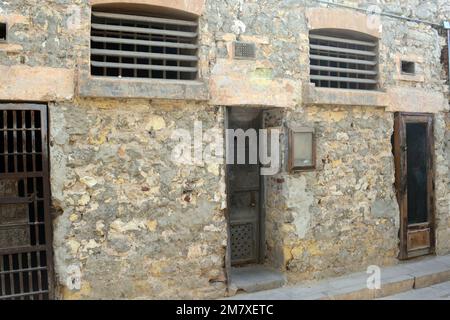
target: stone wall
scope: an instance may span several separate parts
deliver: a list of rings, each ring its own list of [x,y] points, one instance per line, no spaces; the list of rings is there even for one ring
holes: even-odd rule
[[[223,213],[224,181],[222,166],[177,164],[171,160],[171,152],[178,141],[170,139],[174,129],[193,130],[193,121],[201,121],[205,130],[221,126],[223,119],[222,110],[194,103],[153,103],[148,101],[106,100],[94,99],[50,106],[52,182],[53,203],[55,208],[54,238],[56,273],[62,289],[61,298],[214,298],[225,295],[224,263],[226,240],[226,227]],[[81,290],[67,290],[67,281],[76,281],[77,272],[81,275]]]
[[[358,270],[371,264],[384,265],[395,263],[398,252],[398,240],[399,216],[394,187],[394,170],[391,141],[393,130],[393,115],[381,109],[369,109],[362,107],[343,108],[331,107],[309,107],[285,114],[284,120],[287,128],[291,124],[314,127],[316,131],[317,143],[317,169],[309,172],[289,173],[285,169],[279,175],[269,178],[268,188],[270,193],[267,217],[267,236],[277,235],[277,238],[268,238],[268,252],[272,261],[286,270],[292,281],[333,276]]]

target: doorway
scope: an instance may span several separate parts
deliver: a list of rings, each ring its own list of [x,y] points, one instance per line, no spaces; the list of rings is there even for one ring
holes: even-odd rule
[[[252,264],[259,264],[263,262],[264,254],[264,216],[263,212],[264,204],[263,190],[264,190],[263,180],[260,174],[260,166],[256,152],[256,163],[249,154],[258,149],[259,137],[259,130],[262,126],[262,111],[258,109],[244,108],[227,108],[227,129],[233,129],[235,133],[228,141],[227,150],[233,150],[233,155],[229,158],[233,160],[232,164],[227,164],[227,192],[228,196],[229,240],[232,266],[240,266]],[[238,161],[240,151],[245,153],[245,161]],[[237,134],[240,128],[244,136]]]
[[[53,297],[53,268],[51,224],[49,211],[50,205],[50,195],[48,153],[47,106],[43,105],[19,104],[0,104],[0,300],[36,300],[49,299]]]
[[[434,177],[434,152],[433,115],[427,114],[396,113],[395,120],[393,148],[395,160],[396,180],[396,191],[400,209],[400,259],[406,259],[434,253],[435,242]]]

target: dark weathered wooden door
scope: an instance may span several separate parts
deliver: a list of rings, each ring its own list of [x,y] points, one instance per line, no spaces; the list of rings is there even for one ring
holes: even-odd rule
[[[0,299],[48,299],[53,297],[52,238],[50,217],[49,213],[50,201],[47,135],[47,107],[43,105],[17,104],[0,104]]]
[[[237,148],[238,144],[237,140],[233,141],[233,145],[227,147],[234,147],[234,163],[227,166],[227,189],[229,196],[228,198],[231,254],[231,265],[237,265],[259,263],[261,259],[261,246],[263,234],[261,216],[261,184],[260,167],[259,163],[253,164],[249,163],[249,151],[251,143],[258,143],[258,140],[251,142],[248,138],[245,143],[245,149],[246,159],[245,164],[237,164],[237,157],[238,152]],[[249,129],[254,129],[257,134],[261,124],[261,112],[257,110],[253,111],[246,109],[231,108],[228,114],[228,129],[241,129],[246,132]]]
[[[400,259],[406,259],[422,255],[433,253],[435,245],[434,208],[434,153],[433,116],[429,114],[417,114],[399,113],[395,115],[394,149],[396,172],[396,184],[397,194],[400,210]]]

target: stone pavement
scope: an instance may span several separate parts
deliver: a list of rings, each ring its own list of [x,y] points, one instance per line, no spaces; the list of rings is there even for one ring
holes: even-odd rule
[[[446,283],[450,281],[450,255],[447,256],[429,257],[401,263],[391,267],[381,268],[381,285],[379,289],[369,289],[367,286],[367,280],[370,275],[365,272],[357,273],[341,277],[308,284],[303,284],[292,286],[285,286],[281,288],[251,293],[239,294],[227,299],[248,300],[305,300],[328,299],[342,300],[357,299],[375,299],[397,295],[403,293],[406,297],[411,296],[420,295],[420,289],[425,288],[425,296],[446,297],[446,286],[440,283]]]
[[[412,290],[402,293],[379,299],[382,300],[450,300],[450,281],[430,286],[425,288]]]

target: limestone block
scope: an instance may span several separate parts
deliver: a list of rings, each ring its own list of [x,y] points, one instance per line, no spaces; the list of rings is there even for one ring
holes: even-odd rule
[[[33,101],[54,101],[69,100],[73,98],[74,92],[74,70],[59,68],[18,66],[0,66],[0,100]]]
[[[263,106],[284,107],[293,108],[301,100],[301,85],[300,81],[285,79],[273,78],[271,67],[261,63],[255,63],[255,61],[232,60],[226,59],[219,59],[213,69],[210,81],[210,104],[233,106],[242,105]]]

